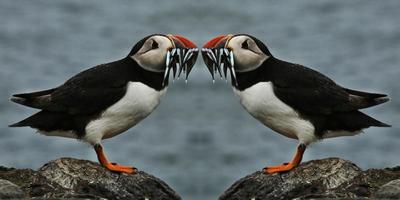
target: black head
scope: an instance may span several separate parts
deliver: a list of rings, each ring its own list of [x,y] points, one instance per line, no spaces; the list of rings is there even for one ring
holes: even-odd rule
[[[236,79],[236,72],[245,72],[254,70],[261,66],[263,62],[272,56],[268,49],[266,45],[256,38],[247,34],[237,34],[235,35],[230,34],[219,36],[207,42],[203,47],[202,51],[203,59],[207,66],[214,80],[214,75],[217,71],[222,77],[222,72],[227,79],[227,71],[229,68],[233,83],[237,84]]]
[[[198,50],[195,44],[189,40],[181,36],[177,35],[172,35],[154,34],[144,38],[137,43],[132,49],[128,56],[133,59],[145,70],[154,72],[159,73],[164,73],[164,82],[167,81],[171,68],[173,71],[173,76],[175,79],[177,71],[179,71],[178,76],[179,77],[182,71],[186,74],[186,79],[195,63],[198,54]]]

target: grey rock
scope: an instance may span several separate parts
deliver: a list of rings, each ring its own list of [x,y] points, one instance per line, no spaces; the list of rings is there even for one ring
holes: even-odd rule
[[[0,199],[11,199],[26,198],[27,196],[18,186],[7,180],[1,179],[0,180]]]
[[[387,183],[380,188],[373,196],[376,198],[389,199],[400,199],[400,179],[396,179],[398,180],[389,181],[391,182]]]
[[[263,199],[350,199],[362,199],[379,198],[373,195],[383,185],[394,179],[400,179],[400,167],[395,168],[362,170],[354,164],[348,161],[337,158],[326,158],[328,159],[316,160],[303,163],[291,171],[279,174],[265,174],[259,171],[249,175],[237,181],[219,197],[220,200]],[[389,186],[394,189],[390,193],[400,192],[399,187],[395,186]],[[389,192],[384,193],[389,195]]]
[[[50,162],[46,164],[37,171],[29,169],[19,169],[0,167],[0,178],[8,180],[17,185],[31,197],[38,199],[119,199],[143,200],[145,199],[158,200],[177,200],[182,199],[168,185],[161,180],[140,170],[137,174],[127,174],[111,172],[98,164],[90,161],[67,158],[62,158]]]

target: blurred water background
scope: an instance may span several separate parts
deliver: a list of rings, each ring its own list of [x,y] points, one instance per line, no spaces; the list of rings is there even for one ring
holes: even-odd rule
[[[399,89],[400,67],[400,1],[393,0],[383,1],[327,1],[266,1],[262,0],[242,1],[161,1],[151,0],[138,2],[132,1],[79,0],[67,1],[21,1],[5,0],[0,3],[0,165],[22,168],[38,168],[48,161],[61,157],[69,157],[96,160],[95,152],[86,144],[69,139],[41,136],[29,128],[7,128],[8,124],[20,120],[36,111],[9,102],[9,96],[14,93],[51,88],[60,84],[73,75],[89,67],[121,58],[127,54],[135,42],[151,33],[176,33],[184,35],[200,45],[219,34],[234,33],[249,33],[264,41],[276,57],[311,67],[331,77],[340,84],[351,88],[390,94],[393,101],[364,111],[378,119],[393,125],[393,128],[371,128],[359,136],[331,139],[315,144],[307,150],[304,160],[338,157],[351,160],[363,168],[378,168],[400,165],[400,139],[400,93]],[[167,94],[156,111],[141,123],[123,134],[103,142],[105,149],[112,161],[133,165],[163,179],[185,199],[194,200],[215,199],[231,184],[240,177],[271,164],[279,164],[290,159],[295,150],[297,142],[277,134],[262,125],[254,119],[242,108],[231,90],[230,85],[218,80],[214,85],[200,57],[190,77],[189,84],[179,81],[171,85]]]

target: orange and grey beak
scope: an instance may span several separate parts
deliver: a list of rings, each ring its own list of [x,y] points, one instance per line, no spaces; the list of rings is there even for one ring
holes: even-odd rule
[[[198,49],[196,45],[191,41],[183,36],[177,35],[166,35],[172,42],[174,47],[168,50],[166,58],[166,68],[164,76],[164,84],[168,79],[170,70],[173,69],[173,79],[175,79],[177,71],[179,71],[177,77],[179,78],[183,70],[186,75],[185,79],[187,80],[188,76],[196,61],[198,54]]]
[[[231,77],[233,83],[237,85],[236,76],[234,68],[234,57],[233,52],[227,47],[228,41],[234,36],[230,34],[228,35],[221,35],[212,39],[205,44],[202,49],[202,56],[204,61],[212,76],[213,81],[214,83],[214,76],[217,72],[223,78],[222,71],[226,80],[227,78],[227,71],[229,68]]]

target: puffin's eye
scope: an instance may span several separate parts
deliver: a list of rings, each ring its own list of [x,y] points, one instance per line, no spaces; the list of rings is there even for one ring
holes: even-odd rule
[[[249,47],[246,39],[244,42],[243,42],[241,47],[244,49],[249,49]]]
[[[157,49],[159,46],[157,42],[155,41],[153,41],[151,49],[152,48],[153,49]]]

